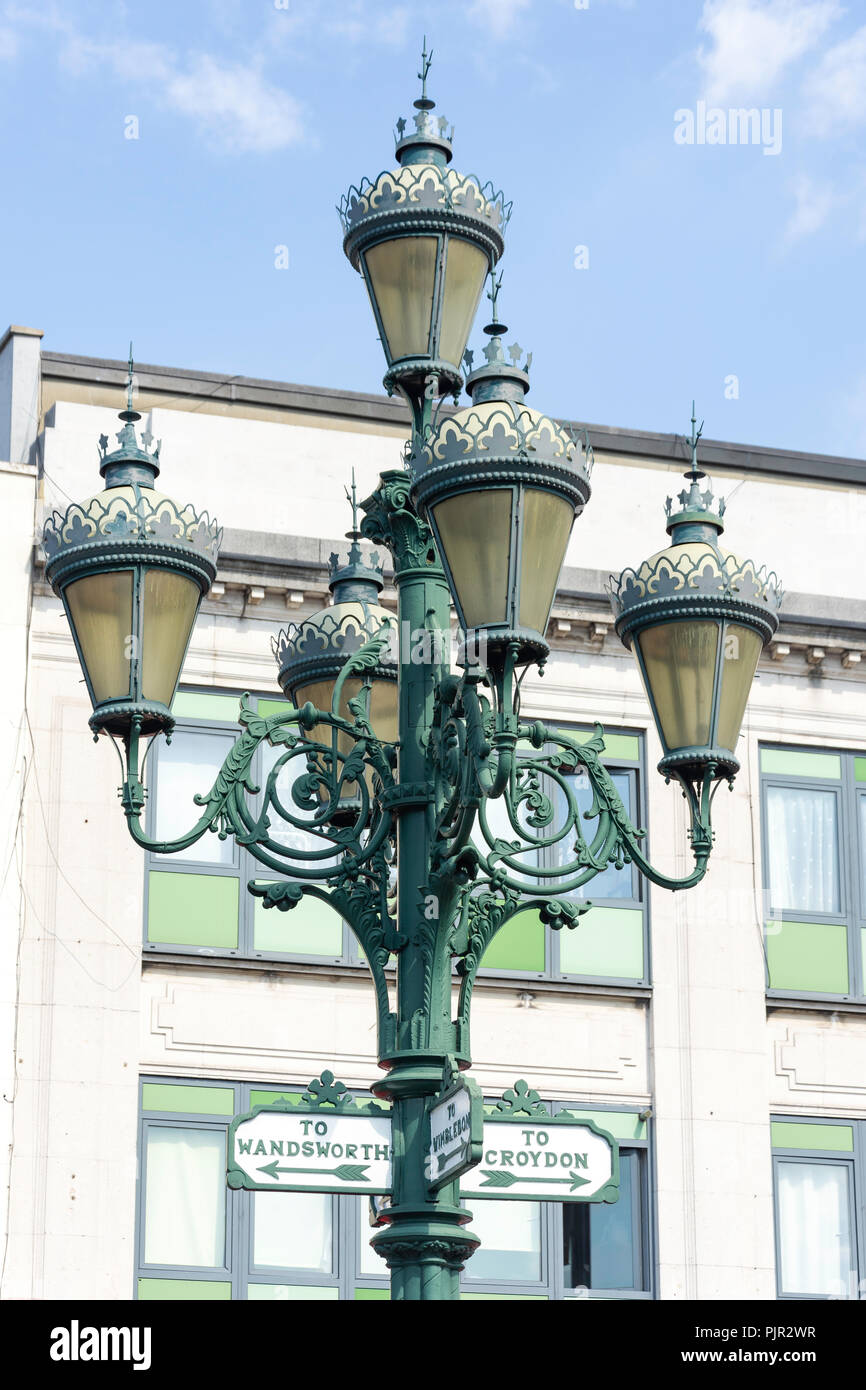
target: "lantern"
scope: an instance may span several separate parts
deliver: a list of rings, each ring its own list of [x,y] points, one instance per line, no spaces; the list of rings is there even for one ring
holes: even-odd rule
[[[170,709],[200,603],[214,579],[221,532],[214,521],[156,491],[160,447],[146,431],[139,446],[134,426],[142,416],[132,409],[132,359],[130,351],[127,409],[118,415],[124,425],[117,435],[118,448],[109,454],[107,436],[100,436],[100,469],[106,488],[95,496],[50,517],[43,532],[47,579],[64,604],[94,710],[89,722],[94,732],[127,735],[135,719],[143,735],[173,729]]]

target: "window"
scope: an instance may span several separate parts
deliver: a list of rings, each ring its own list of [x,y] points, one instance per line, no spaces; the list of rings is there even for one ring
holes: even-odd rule
[[[482,973],[510,974],[520,973],[538,978],[624,985],[645,985],[650,982],[646,887],[634,864],[618,869],[611,865],[575,895],[593,903],[576,930],[544,928],[537,910],[528,906],[501,929],[493,939],[482,961]],[[606,731],[604,760],[634,826],[646,826],[641,736],[633,733]],[[554,870],[569,863],[575,842],[573,835],[546,852],[540,863]],[[514,837],[502,802],[492,802],[488,811],[492,833]],[[583,814],[591,808],[592,796],[588,778],[582,773],[569,778]],[[555,818],[564,810],[564,795],[553,779],[544,778],[543,790],[553,801]],[[563,729],[581,742],[593,736],[591,730]],[[583,827],[588,843],[592,843],[597,821],[587,821]],[[556,879],[551,879],[552,889],[556,892]]]
[[[295,1092],[243,1083],[146,1078],[141,1083],[140,1175],[138,1200],[136,1294],[139,1299],[182,1300],[388,1299],[389,1279],[386,1265],[370,1246],[369,1198],[310,1193],[232,1191],[226,1184],[226,1140],[231,1117]],[[582,1110],[618,1137],[621,1148],[621,1197],[614,1205],[477,1200],[473,1204],[473,1228],[484,1242],[463,1273],[463,1297],[473,1299],[651,1298],[648,1129],[635,1110]]]
[[[247,885],[252,878],[263,882],[276,877],[231,839],[208,833],[187,850],[164,856],[149,854],[146,863],[145,950],[301,960],[323,963],[354,963],[360,959],[354,937],[337,912],[320,900],[305,897],[290,913],[264,908],[261,899],[248,894]],[[161,739],[154,748],[148,804],[148,833],[153,837],[172,839],[194,826],[198,810],[193,795],[208,792],[226,755],[238,735],[238,696],[180,691],[172,704],[177,723],[170,745]],[[266,745],[259,749],[252,773],[260,786],[281,751]],[[322,843],[298,830],[276,828],[274,837],[300,848],[322,848]],[[291,805],[291,780],[305,770],[299,758],[281,773],[277,791]],[[286,701],[260,697],[253,704],[263,716],[287,708]]]
[[[866,1194],[866,1121],[826,1120],[779,1117],[771,1122],[775,1201],[777,1288],[779,1298],[813,1298],[856,1299],[866,1296]]]
[[[761,753],[764,896],[767,909],[765,925],[768,993],[812,998],[866,1000],[864,965],[866,937],[866,757],[847,753],[763,746]]]

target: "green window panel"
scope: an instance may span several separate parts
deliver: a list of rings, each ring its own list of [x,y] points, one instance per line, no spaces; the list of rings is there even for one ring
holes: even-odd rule
[[[308,1284],[306,1285],[270,1284],[249,1282],[247,1296],[249,1301],[328,1301],[339,1300],[339,1291],[337,1287]]]
[[[301,1100],[301,1092],[292,1092],[253,1090],[250,1094],[250,1110],[258,1105],[274,1105],[277,1100],[286,1101],[296,1104]]]
[[[220,695],[200,693],[196,691],[178,691],[170,708],[175,718],[194,718],[237,724],[240,700],[238,695]]]
[[[354,1294],[355,1301],[390,1300],[390,1290],[386,1288],[366,1288],[356,1287]]]
[[[847,943],[847,927],[843,924],[822,924],[794,921],[776,921],[767,927],[766,946],[770,988],[825,993],[846,994],[849,987]]]
[[[866,757],[855,757],[854,762],[854,771],[855,781],[862,782],[866,782]]]
[[[604,736],[605,750],[602,756],[603,762],[624,760],[638,762],[640,758],[640,738],[636,735],[612,733],[605,730]],[[582,744],[588,742],[594,735],[594,731],[576,730],[572,728],[561,728],[561,732]]]
[[[814,777],[839,780],[841,776],[841,758],[838,754],[798,751],[786,749],[764,747],[761,751],[761,771],[766,774],[771,773],[801,777]]]
[[[640,1120],[638,1112],[604,1112],[596,1110],[581,1110],[568,1106],[568,1112],[583,1120],[590,1120],[619,1140],[647,1140],[647,1122]]]
[[[563,973],[629,979],[642,979],[644,975],[643,942],[643,914],[640,909],[628,908],[594,907],[581,917],[576,928],[562,930],[560,934],[560,965]]]
[[[474,1292],[467,1292],[461,1291],[461,1301],[481,1300],[488,1301],[549,1301],[546,1295],[532,1294],[518,1294]]]
[[[187,1300],[208,1301],[231,1300],[231,1282],[215,1281],[155,1278],[139,1278],[138,1283],[138,1297],[139,1301],[169,1300],[180,1301]]]
[[[283,713],[291,707],[288,701],[277,699],[265,699],[259,698],[257,705],[258,713],[264,718],[277,714]]]
[[[185,1084],[155,1083],[144,1083],[142,1087],[142,1110],[203,1115],[233,1116],[234,1111],[234,1091],[230,1088],[206,1087]]]
[[[519,913],[502,927],[493,938],[484,955],[481,964],[485,968],[538,973],[544,972],[546,963],[545,930],[537,910],[531,909]]]
[[[239,882],[235,877],[151,870],[149,874],[148,925],[147,942],[229,949],[238,949]]]
[[[302,955],[329,956],[341,956],[343,952],[343,926],[341,916],[325,902],[312,897],[305,897],[296,907],[285,913],[276,908],[265,909],[261,899],[255,899],[254,920],[254,950]]]
[[[773,1121],[771,1125],[771,1139],[773,1148],[786,1149],[799,1149],[811,1152],[817,1151],[854,1152],[854,1142],[853,1127],[844,1125],[824,1125],[820,1124]]]

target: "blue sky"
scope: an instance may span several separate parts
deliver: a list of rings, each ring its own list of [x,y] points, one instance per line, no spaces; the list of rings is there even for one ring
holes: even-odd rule
[[[534,352],[532,405],[580,421],[665,431],[686,430],[693,395],[710,437],[845,455],[866,456],[866,358],[864,354],[866,209],[866,4],[821,0],[333,0],[151,0],[147,3],[0,1],[0,120],[3,136],[0,319],[43,328],[46,349],[121,358],[131,336],[140,361],[368,391],[379,391],[384,364],[361,282],[344,259],[335,204],[348,185],[393,164],[393,122],[412,111],[422,33],[435,50],[430,91],[455,127],[455,166],[491,180],[515,202],[507,239],[501,309],[520,344]],[[764,130],[734,127],[732,108],[764,112]],[[288,248],[288,269],[276,268],[280,246]]]

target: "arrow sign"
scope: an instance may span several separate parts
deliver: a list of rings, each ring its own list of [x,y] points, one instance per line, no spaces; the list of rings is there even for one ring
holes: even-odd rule
[[[373,1194],[390,1193],[392,1182],[390,1114],[373,1104],[330,1108],[303,1104],[296,1106],[283,1103],[271,1106],[257,1106],[248,1114],[236,1116],[230,1127],[227,1180],[230,1187],[267,1190],[338,1192]]]
[[[276,1180],[279,1173],[296,1174],[303,1174],[314,1173],[321,1176],[330,1175],[337,1177],[339,1181],[345,1183],[368,1182],[366,1170],[369,1165],[360,1165],[344,1164],[333,1168],[293,1167],[279,1165],[275,1159],[271,1164],[259,1166],[258,1171],[266,1173]]]
[[[481,1172],[485,1179],[479,1186],[484,1187],[510,1187],[517,1183],[550,1184],[571,1184],[569,1191],[574,1191],[581,1187],[589,1184],[591,1180],[583,1177],[575,1172],[563,1177],[536,1177],[504,1171],[488,1170],[482,1169]]]
[[[479,1198],[507,1198],[512,1200],[573,1202],[616,1201],[618,1193],[619,1173],[618,1148],[615,1138],[589,1118],[564,1111],[549,1115],[537,1101],[533,1102],[525,1085],[522,1092],[514,1091],[514,1099],[525,1102],[486,1117],[483,1126],[483,1151],[481,1164],[460,1177],[460,1194],[471,1202]]]

